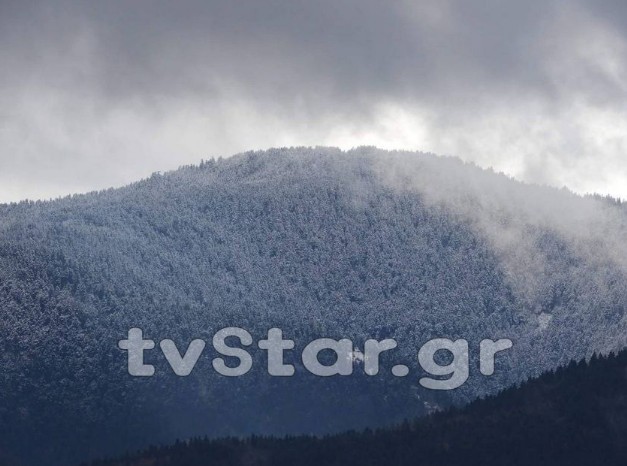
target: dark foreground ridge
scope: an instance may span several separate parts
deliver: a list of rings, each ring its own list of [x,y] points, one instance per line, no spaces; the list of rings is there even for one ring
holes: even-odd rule
[[[411,422],[406,422],[394,428],[353,432],[319,438],[308,437],[227,439],[218,440],[196,439],[166,447],[152,448],[142,453],[116,460],[92,462],[89,466],[239,466],[254,465],[261,466],[324,465],[361,466],[386,464],[399,466],[410,465],[523,465],[527,466],[558,465],[623,465],[627,463],[627,350],[616,356],[595,357],[543,375],[518,387],[508,389],[496,396],[474,402],[462,409],[453,409]]]

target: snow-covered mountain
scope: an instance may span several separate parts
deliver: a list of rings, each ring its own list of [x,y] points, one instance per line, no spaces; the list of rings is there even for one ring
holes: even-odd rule
[[[194,435],[323,432],[387,424],[443,405],[468,401],[574,359],[626,346],[627,336],[627,208],[619,201],[524,184],[448,157],[362,148],[346,152],[329,148],[293,148],[249,153],[157,175],[127,187],[47,202],[24,202],[0,207],[0,451],[23,459],[28,464],[55,464]],[[158,349],[146,357],[157,368],[154,378],[133,378],[127,373],[125,353],[116,346],[132,326],[142,328],[146,337],[158,341],[170,337],[183,349],[194,337],[210,341],[216,330],[231,326],[245,328],[259,341],[271,327],[278,327],[300,348],[316,337],[350,338],[361,348],[366,338],[395,338],[399,348],[382,357],[382,375],[321,378],[305,374],[297,356],[290,357],[298,373],[292,378],[271,378],[266,374],[264,351],[250,347],[255,366],[247,375],[232,379],[218,376],[210,364],[216,353],[207,349],[188,378],[176,377]],[[471,377],[464,386],[448,393],[420,389],[416,352],[425,341],[439,337],[470,341]],[[515,346],[498,358],[495,374],[489,378],[478,374],[476,349],[483,338],[510,338]],[[408,377],[393,377],[388,369],[400,361],[412,369]]]

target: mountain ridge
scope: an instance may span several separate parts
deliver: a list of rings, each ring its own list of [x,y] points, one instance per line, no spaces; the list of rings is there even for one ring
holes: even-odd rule
[[[426,412],[426,406],[461,404],[578,358],[626,346],[625,207],[619,203],[524,185],[455,160],[423,154],[386,152],[366,147],[349,152],[319,148],[255,152],[155,176],[124,188],[46,202],[11,204],[0,207],[0,388],[6,395],[0,402],[1,429],[5,449],[18,452],[33,464],[55,464],[200,434],[219,435],[321,433],[385,424]],[[152,339],[171,338],[182,345],[194,338],[210,339],[215,330],[228,326],[243,327],[257,340],[275,325],[301,346],[316,337],[351,338],[360,345],[367,338],[396,338],[400,348],[381,363],[387,369],[378,377],[317,379],[298,375],[288,380],[271,379],[258,371],[238,380],[225,380],[199,368],[183,381],[164,370],[168,364],[156,352],[150,355],[158,370],[154,379],[138,381],[129,376],[117,342],[137,325]],[[419,344],[436,337],[468,339],[472,348],[485,338],[510,338],[515,342],[510,355],[499,360],[494,377],[473,377],[459,390],[439,394],[414,388],[416,375],[399,379],[388,374],[392,363],[414,364]],[[81,437],[65,447],[60,446],[78,430]],[[255,352],[255,367],[263,367],[263,354]]]
[[[217,439],[197,438],[162,447],[156,447],[115,460],[94,461],[88,466],[134,466],[144,464],[159,466],[177,465],[198,466],[207,464],[237,466],[251,463],[252,459],[260,466],[267,465],[315,464],[374,465],[389,461],[396,465],[467,464],[556,465],[624,464],[627,454],[623,439],[627,429],[627,350],[606,357],[594,355],[590,360],[575,362],[484,399],[477,400],[462,408],[454,408],[419,419],[404,422],[394,427],[337,434],[320,438],[308,437]]]

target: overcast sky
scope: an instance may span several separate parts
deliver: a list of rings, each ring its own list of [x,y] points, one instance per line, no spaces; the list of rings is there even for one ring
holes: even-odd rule
[[[623,0],[593,1],[488,1],[261,0],[36,2],[0,0],[0,202],[50,197],[120,185],[188,163],[247,150],[296,145],[331,145],[346,148],[361,145],[420,150],[459,157],[527,181],[568,187],[578,192],[599,192],[627,198],[627,3]]]

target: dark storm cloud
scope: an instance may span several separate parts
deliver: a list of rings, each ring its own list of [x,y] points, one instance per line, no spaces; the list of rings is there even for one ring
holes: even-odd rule
[[[328,1],[256,1],[172,2],[147,1],[127,2],[44,3],[39,7],[22,7],[14,3],[3,16],[3,43],[7,40],[12,58],[23,65],[9,71],[15,81],[22,82],[25,70],[33,78],[58,86],[86,87],[109,98],[173,96],[198,93],[211,96],[219,86],[228,86],[264,97],[279,98],[302,96],[318,101],[321,96],[344,100],[370,99],[379,95],[429,100],[432,92],[447,92],[461,96],[469,90],[483,92],[492,88],[526,90],[532,87],[549,94],[555,91],[544,72],[543,42],[547,24],[555,14],[555,5],[548,2],[484,2],[479,6],[474,2],[386,2],[366,0],[338,2]]]
[[[155,148],[131,141],[131,137],[160,139],[164,132],[172,135],[159,143],[173,150],[201,150],[203,127],[213,134],[210,143],[218,150],[241,150],[286,142],[358,144],[363,134],[384,144],[406,141],[437,152],[449,152],[541,182],[570,184],[577,189],[599,189],[610,180],[605,168],[599,171],[596,184],[584,180],[594,151],[598,164],[615,173],[627,170],[617,155],[626,144],[606,122],[624,122],[627,9],[624,2],[504,1],[372,1],[233,0],[227,1],[41,2],[0,2],[0,58],[3,64],[0,97],[4,109],[0,115],[0,165],[24,177],[34,160],[43,167],[38,176],[63,177],[59,164],[84,172],[96,162],[111,183],[123,182],[147,169],[160,169],[145,161],[169,158],[148,153]],[[409,130],[397,135],[382,118],[382,106],[393,109],[388,119],[404,119]],[[118,166],[108,165],[100,151],[79,139],[106,144]],[[423,139],[411,140],[414,116],[422,125]],[[174,153],[167,169],[187,160]],[[120,176],[119,163],[126,161],[128,177]],[[521,140],[531,128],[535,145]],[[187,144],[168,143],[177,138],[187,138]],[[501,134],[481,134],[487,126]],[[133,151],[132,164],[125,158],[124,151]],[[261,139],[251,127],[264,133]],[[265,135],[273,130],[275,139]]]

